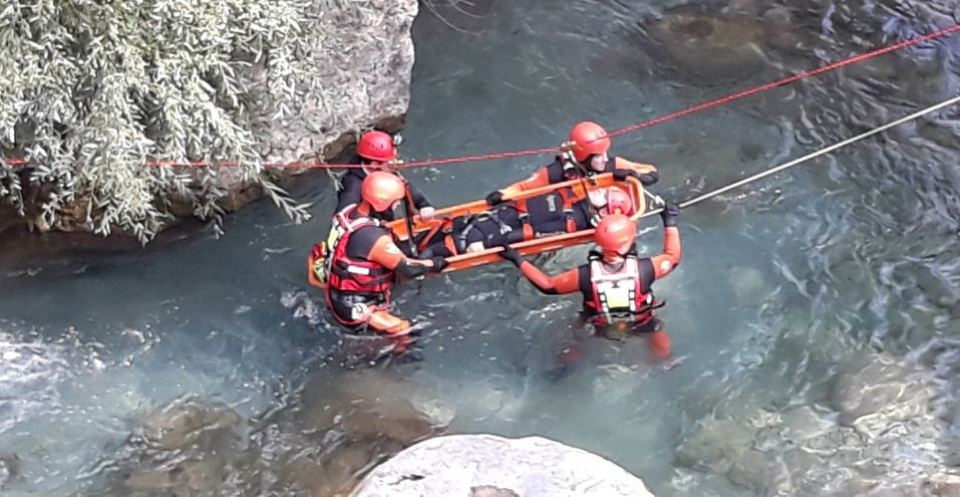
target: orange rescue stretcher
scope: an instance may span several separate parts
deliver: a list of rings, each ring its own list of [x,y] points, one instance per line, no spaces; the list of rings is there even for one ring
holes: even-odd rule
[[[590,191],[615,186],[623,189],[630,195],[635,209],[630,218],[638,222],[646,209],[646,192],[638,179],[629,176],[623,181],[614,180],[612,173],[605,173],[596,176],[567,181],[524,191],[504,197],[504,202],[526,199],[550,193],[565,188],[572,189],[573,196],[578,199],[586,199]],[[433,219],[423,220],[417,215],[413,217],[411,224],[415,238],[426,231],[429,240],[454,218],[486,212],[492,209],[483,199],[436,210]],[[568,233],[563,233],[514,243],[510,246],[523,255],[532,255],[593,242],[594,228]],[[449,264],[443,272],[451,272],[502,261],[498,254],[503,248],[493,247],[485,250],[457,255],[447,258]],[[400,244],[407,244],[410,237],[407,219],[401,218],[391,222],[386,225],[393,233]]]

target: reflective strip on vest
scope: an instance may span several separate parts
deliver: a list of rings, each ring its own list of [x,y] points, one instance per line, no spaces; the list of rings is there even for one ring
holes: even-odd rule
[[[346,269],[348,272],[356,274],[368,275],[372,272],[368,268],[360,267],[352,265],[348,265]]]
[[[612,273],[607,271],[602,261],[598,260],[591,261],[591,283],[594,294],[594,301],[600,311],[604,313],[619,312],[626,312],[637,313],[641,302],[646,303],[652,299],[652,295],[645,295],[641,293],[639,266],[637,258],[633,256],[628,256],[620,270]]]

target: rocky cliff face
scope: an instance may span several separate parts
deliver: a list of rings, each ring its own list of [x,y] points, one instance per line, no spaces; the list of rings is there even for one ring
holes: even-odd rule
[[[314,0],[322,6],[317,11],[318,19],[313,31],[335,42],[307,55],[320,75],[323,86],[297,88],[297,100],[283,102],[292,112],[287,116],[278,119],[272,113],[262,112],[254,117],[254,129],[262,139],[261,154],[266,162],[290,162],[321,151],[344,134],[379,124],[391,127],[392,121],[406,112],[410,99],[409,88],[414,56],[411,27],[418,10],[417,0],[370,0],[362,2],[333,2]],[[260,78],[258,93],[270,99],[266,80]],[[325,154],[329,157],[340,151],[328,149]]]

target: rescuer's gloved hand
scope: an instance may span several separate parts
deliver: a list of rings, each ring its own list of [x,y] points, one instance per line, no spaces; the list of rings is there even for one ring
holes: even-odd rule
[[[504,244],[500,246],[502,250],[499,254],[502,258],[511,262],[518,267],[524,260],[520,254],[508,244]]]
[[[658,182],[659,178],[659,175],[657,171],[652,171],[647,173],[641,174],[637,176],[639,180],[643,186],[650,186]]]
[[[665,201],[663,209],[660,214],[664,227],[673,227],[677,226],[677,220],[680,215],[680,209],[679,205],[672,201]]]
[[[624,169],[620,168],[614,170],[612,174],[613,178],[618,181],[625,181],[629,177],[639,177],[635,171],[628,169]]]
[[[449,267],[449,262],[445,258],[437,256],[430,259],[433,264],[431,271],[438,273],[444,270],[448,265]]]
[[[488,205],[493,206],[500,205],[503,201],[503,196],[502,192],[498,191],[494,191],[487,195],[485,199]]]

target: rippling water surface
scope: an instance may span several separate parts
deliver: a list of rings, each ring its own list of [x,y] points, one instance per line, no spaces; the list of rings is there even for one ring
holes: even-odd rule
[[[935,471],[956,464],[955,371],[960,361],[958,322],[958,109],[951,109],[683,212],[684,259],[678,270],[655,289],[669,304],[659,312],[674,343],[670,361],[654,360],[641,336],[619,342],[583,336],[575,321],[577,298],[540,296],[510,268],[500,265],[405,285],[398,292],[399,310],[424,325],[423,360],[348,371],[327,360],[342,351],[320,297],[304,284],[304,254],[328,227],[333,192],[324,176],[305,179],[295,194],[316,203],[314,222],[296,227],[269,205],[255,205],[229,219],[225,238],[213,240],[206,231],[180,229],[142,250],[59,250],[50,241],[26,241],[0,260],[0,486],[6,495],[195,495],[330,494],[384,456],[448,423],[446,431],[548,436],[602,454],[637,474],[659,496],[826,495],[851,479],[870,477],[869,454],[844,455],[842,438],[797,456],[789,435],[743,435],[747,446],[782,463],[785,471],[710,465],[729,456],[720,445],[704,447],[700,462],[677,450],[725,419],[739,425],[794,412],[811,412],[820,424],[837,423],[829,404],[835,376],[851,364],[881,358],[910,365],[933,379],[935,416],[912,417],[894,453],[907,473]],[[588,118],[616,128],[956,22],[951,1],[852,2],[743,0],[723,2],[479,1],[452,4],[434,1],[413,26],[417,53],[403,155],[419,159],[557,144],[575,121]],[[918,47],[614,140],[614,152],[661,167],[657,194],[681,200],[956,95],[959,37]],[[419,170],[409,176],[439,205],[467,201],[529,174],[540,162],[517,160]],[[545,267],[553,273],[583,261],[586,247],[549,257]],[[659,250],[659,230],[641,241],[646,254]],[[823,482],[802,481],[804,472],[823,474]],[[434,420],[424,422],[407,400]]]

